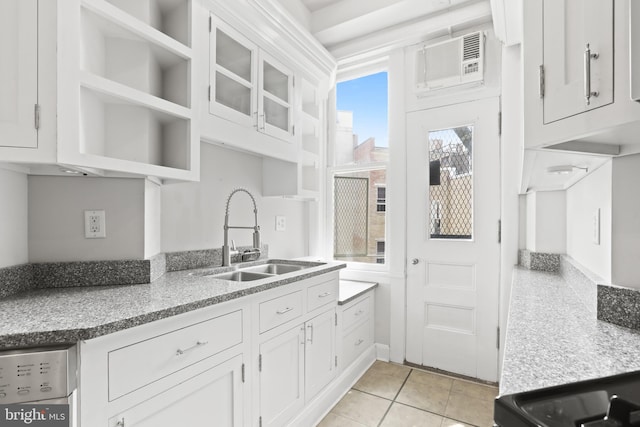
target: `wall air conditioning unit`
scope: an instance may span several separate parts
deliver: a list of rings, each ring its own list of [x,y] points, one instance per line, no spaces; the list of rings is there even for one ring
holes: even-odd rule
[[[484,45],[485,37],[483,32],[474,32],[467,35],[424,47],[416,52],[416,74],[415,85],[417,94],[424,94],[428,91],[473,83],[477,84],[482,83],[484,74]]]

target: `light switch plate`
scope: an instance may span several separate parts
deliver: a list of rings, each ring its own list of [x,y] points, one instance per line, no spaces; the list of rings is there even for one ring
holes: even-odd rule
[[[84,220],[85,238],[106,238],[106,216],[104,210],[85,210],[84,213]]]
[[[278,231],[282,231],[280,232],[286,231],[286,217],[284,216],[276,216],[275,230]]]

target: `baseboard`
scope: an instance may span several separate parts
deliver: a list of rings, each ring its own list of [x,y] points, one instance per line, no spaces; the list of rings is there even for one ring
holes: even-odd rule
[[[379,360],[386,362],[390,362],[390,347],[387,345],[377,343],[375,344],[376,354],[376,359]]]
[[[372,345],[357,359],[348,367],[310,402],[305,407],[299,415],[288,424],[289,427],[303,427],[316,426],[349,390],[376,360],[376,345]]]

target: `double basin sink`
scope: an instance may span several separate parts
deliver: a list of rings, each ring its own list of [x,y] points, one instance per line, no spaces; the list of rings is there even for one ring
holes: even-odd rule
[[[262,279],[284,274],[298,271],[312,267],[322,265],[322,263],[315,263],[307,265],[291,264],[279,261],[277,262],[269,262],[265,264],[243,267],[233,271],[221,273],[211,273],[209,272],[196,274],[204,277],[208,277],[225,280],[242,282]]]

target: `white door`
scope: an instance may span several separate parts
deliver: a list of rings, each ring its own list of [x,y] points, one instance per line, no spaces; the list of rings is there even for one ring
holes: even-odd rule
[[[499,272],[499,255],[498,228],[500,204],[498,112],[499,104],[498,97],[410,113],[407,117],[407,319],[406,358],[408,362],[491,381],[497,381],[498,352],[496,346],[498,318]]]
[[[544,122],[548,123],[590,110],[613,102],[613,0],[543,0],[543,13],[544,19],[543,32],[545,88],[544,103]],[[585,93],[587,80],[591,92],[598,92],[597,96],[592,96],[587,103]],[[592,54],[598,57],[585,58],[587,44]]]
[[[305,370],[305,391],[306,401],[308,402],[334,378],[336,372],[335,349],[335,310],[330,310],[314,318],[306,323]]]
[[[108,427],[126,426],[131,427],[171,427],[178,426],[201,427],[239,427],[243,425],[243,387],[241,371],[242,367],[242,355],[238,355],[146,401],[111,418],[108,423]]]
[[[37,131],[35,125],[35,107],[37,103],[37,51],[38,21],[37,0],[1,0],[0,5],[0,54],[2,58],[0,62],[0,146],[33,148],[37,147]]]
[[[265,342],[260,345],[259,378],[260,408],[261,426],[266,427],[283,425],[296,414],[304,405],[304,368],[305,334],[304,325],[300,325]]]

